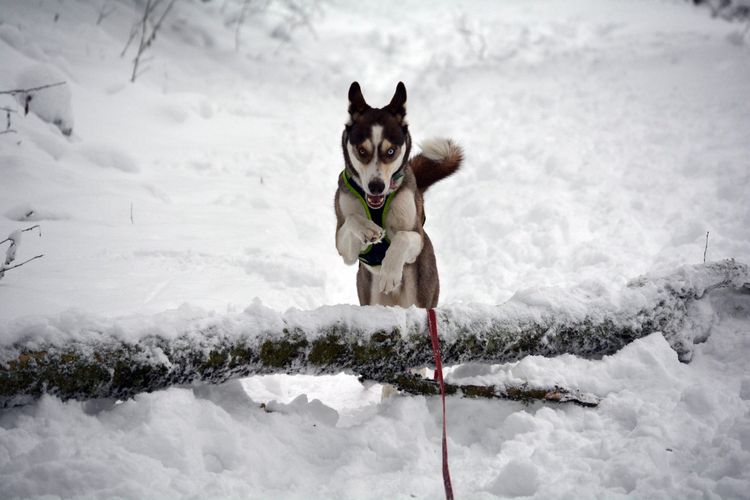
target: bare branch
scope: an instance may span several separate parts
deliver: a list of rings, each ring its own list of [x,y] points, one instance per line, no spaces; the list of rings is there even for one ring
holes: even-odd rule
[[[1,278],[5,271],[17,268],[22,266],[36,259],[42,258],[45,254],[41,254],[30,258],[23,262],[9,267],[5,267],[5,265],[0,266],[0,276]]]
[[[140,60],[140,58],[144,50],[144,42],[146,38],[146,33],[148,18],[150,14],[152,5],[152,0],[148,0],[144,9],[144,14],[141,22],[141,26],[140,31],[141,37],[137,53],[134,59],[134,63],[133,70],[131,78],[131,82],[134,82],[138,74],[138,67]],[[156,0],[157,3],[160,0]]]
[[[130,45],[131,44],[138,33],[139,31],[138,26],[137,24],[132,27],[130,32],[129,37],[120,55],[120,57],[124,57],[125,54]]]
[[[0,95],[10,95],[23,94],[37,91],[66,84],[68,82],[62,81],[56,83],[44,85],[42,86],[24,89],[0,90]]]
[[[164,20],[169,12],[172,8],[176,0],[170,0],[170,3],[169,3],[159,19],[154,25],[151,33],[149,37],[147,42],[146,47],[150,47],[151,44],[155,38],[157,32],[160,28]]]
[[[166,17],[171,10],[176,0],[169,0],[169,2],[159,18],[151,27],[149,33],[149,24],[154,13],[157,7],[163,3],[163,0],[147,0],[142,17],[138,23],[132,28],[130,38],[123,51],[123,55],[132,41],[139,32],[140,34],[140,40],[136,55],[133,61],[133,69],[130,82],[134,82],[143,71],[139,71],[139,66],[142,61],[142,57],[144,53],[151,45],[155,39],[157,33]]]
[[[38,224],[22,230],[19,232],[27,232],[37,228],[39,228],[39,235],[41,238],[41,229],[39,224]],[[13,239],[9,237],[2,241],[0,241],[0,245],[8,241],[12,240]]]

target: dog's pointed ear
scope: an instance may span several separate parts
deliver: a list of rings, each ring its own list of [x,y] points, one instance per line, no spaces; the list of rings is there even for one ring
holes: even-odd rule
[[[407,95],[405,86],[403,82],[399,82],[393,97],[391,101],[387,107],[390,112],[396,115],[401,122],[403,122],[406,114],[406,107]]]
[[[370,106],[366,102],[363,96],[360,86],[355,80],[351,85],[348,92],[349,106],[348,112],[353,120],[359,115],[365,112]]]

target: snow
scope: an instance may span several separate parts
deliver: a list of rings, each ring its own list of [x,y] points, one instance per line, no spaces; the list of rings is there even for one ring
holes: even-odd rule
[[[27,100],[29,100],[29,111],[35,114],[44,121],[56,125],[65,136],[72,134],[74,122],[71,106],[71,91],[67,85],[58,85],[46,89],[18,94],[17,99],[20,106],[24,107]],[[65,80],[62,74],[53,66],[46,64],[39,64],[25,69],[20,72],[16,81],[15,89],[31,89],[59,83]]]
[[[436,136],[453,138],[467,151],[463,171],[430,189],[426,200],[427,224],[441,271],[441,305],[453,313],[482,311],[513,298],[505,310],[539,308],[579,316],[583,304],[637,308],[638,292],[622,293],[630,279],[701,262],[708,232],[708,260],[730,258],[750,263],[750,99],[750,44],[743,24],[711,18],[708,11],[681,1],[474,2],[464,5],[410,3],[323,3],[312,15],[312,28],[293,29],[281,4],[247,18],[237,51],[234,25],[240,2],[179,1],[149,53],[148,70],[130,85],[131,54],[119,57],[136,14],[130,2],[109,2],[117,10],[96,26],[100,2],[0,1],[0,90],[53,77],[67,81],[24,116],[15,99],[0,95],[0,106],[16,107],[11,133],[0,135],[0,236],[40,223],[43,237],[26,235],[17,250],[17,262],[44,252],[44,257],[7,273],[0,283],[0,340],[4,343],[114,333],[126,339],[149,332],[173,337],[204,322],[222,321],[262,330],[284,321],[320,325],[356,304],[353,268],[344,266],[335,251],[332,197],[341,164],[339,145],[349,83],[358,79],[368,102],[386,104],[399,80],[406,82],[410,128],[416,145]],[[33,405],[0,412],[0,498],[152,498],[440,498],[440,408],[438,399],[396,396],[380,402],[380,387],[343,375],[317,377],[273,375],[213,387],[173,388],[122,402],[63,402],[47,396]],[[750,378],[745,363],[750,350],[748,295],[722,291],[696,303],[689,314],[699,340],[691,364],[683,364],[661,335],[651,335],[602,360],[532,357],[506,365],[454,367],[447,376],[451,382],[557,384],[602,396],[598,409],[448,398],[448,431],[454,489],[458,498],[532,497],[543,498],[748,498],[750,471]],[[363,327],[424,321],[418,311],[379,308],[367,319],[351,314]],[[69,137],[52,124],[58,118],[73,127]],[[701,287],[701,277],[686,273],[685,286]]]

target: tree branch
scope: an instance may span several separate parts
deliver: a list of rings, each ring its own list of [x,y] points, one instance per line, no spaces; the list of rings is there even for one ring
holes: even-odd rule
[[[41,231],[40,226],[41,225],[37,224],[35,225],[30,227],[19,231],[22,232],[26,232],[39,228],[40,230],[40,237],[41,235]],[[12,240],[13,239],[9,237],[4,240],[0,241],[0,246],[4,243]]]
[[[0,90],[0,95],[12,95],[28,93],[45,89],[62,85],[67,83],[64,81],[54,83],[31,88],[23,89],[4,90]]]
[[[150,47],[151,44],[155,38],[156,34],[160,28],[164,20],[169,12],[172,8],[176,0],[170,0],[169,3],[158,20],[154,25],[152,29],[151,33],[146,42],[146,48]]]
[[[445,383],[445,391],[447,395],[455,395],[467,398],[503,399],[531,403],[536,401],[556,403],[571,403],[586,407],[597,407],[601,399],[595,395],[567,389],[558,386],[548,387],[531,387],[527,385],[507,386],[498,386],[458,385]],[[438,383],[415,374],[399,374],[388,380],[382,381],[392,384],[400,390],[413,395],[436,396],[440,394]]]
[[[150,33],[148,31],[148,26],[151,16],[155,11],[157,6],[161,4],[163,0],[147,0],[143,16],[140,22],[140,28],[135,25],[131,31],[130,37],[123,51],[123,55],[140,29],[140,40],[136,55],[133,61],[133,70],[131,76],[131,82],[135,82],[136,78],[144,72],[138,70],[142,55],[151,45],[155,38],[158,31],[167,15],[171,10],[176,0],[170,0],[166,7],[157,21],[152,25]]]
[[[153,5],[151,0],[147,0],[147,1],[141,23],[140,33],[141,37],[137,52],[134,60],[133,71],[131,77],[131,82],[134,82],[138,74],[138,67],[141,56],[145,49],[145,45],[144,44],[146,37],[147,24],[149,16],[152,10],[152,5],[154,6],[161,0],[154,0]]]
[[[25,261],[14,265],[9,267],[5,267],[5,265],[0,265],[0,273],[3,273],[9,270],[11,270],[22,266],[27,263],[39,258],[43,258],[44,254],[40,254],[28,259]]]

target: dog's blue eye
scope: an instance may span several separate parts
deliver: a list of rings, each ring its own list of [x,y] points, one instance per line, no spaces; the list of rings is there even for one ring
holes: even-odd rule
[[[390,148],[389,150],[388,148],[387,154],[388,156],[392,156],[396,153],[395,152],[394,148]]]
[[[358,151],[359,155],[364,156],[368,153],[367,152],[364,148],[359,148]]]

